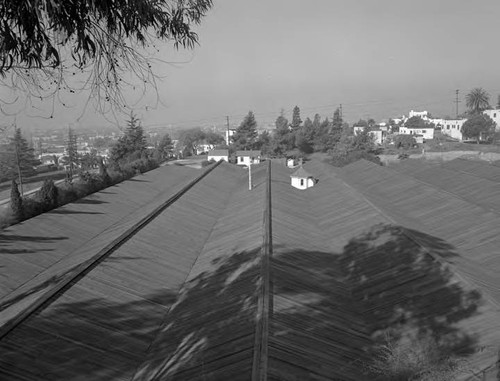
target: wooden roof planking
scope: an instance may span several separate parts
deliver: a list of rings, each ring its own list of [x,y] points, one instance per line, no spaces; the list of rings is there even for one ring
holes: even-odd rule
[[[451,205],[465,208],[463,213],[474,213],[475,231],[482,237],[467,245],[445,228],[446,222],[436,218],[437,223],[428,225],[430,210],[410,213],[396,193],[418,188],[409,198],[412,203],[441,193],[434,187],[403,175],[405,181],[394,180],[394,171],[360,162],[357,167],[338,170],[317,162],[306,163],[305,168],[321,181],[306,192],[290,187],[290,170],[280,164],[254,166],[254,189],[248,191],[246,170],[222,163],[184,192],[133,236],[68,285],[60,295],[48,301],[6,333],[0,341],[0,376],[15,380],[258,380],[372,380],[365,370],[387,327],[406,333],[418,329],[430,331],[450,341],[449,350],[468,354],[471,367],[476,373],[495,363],[499,320],[494,283],[488,283],[490,274],[481,262],[467,256],[477,244],[493,245],[487,225],[496,221],[497,213],[486,213],[480,206],[466,202],[465,198],[444,192]],[[9,230],[9,251],[0,253],[2,259],[27,279],[2,300],[20,302],[40,298],[36,283],[50,287],[52,278],[37,274],[64,274],[97,251],[193,181],[200,172],[161,169],[171,185],[130,214],[121,211],[128,204],[117,198],[119,212],[114,213],[112,197],[107,211],[104,204],[84,203],[80,212],[103,212],[109,231],[81,244],[59,257],[51,258],[49,249],[58,252],[62,240],[46,240],[38,264],[34,245],[18,253],[19,262],[7,262],[17,248],[15,236],[24,235],[40,222],[36,219]],[[78,217],[72,223],[83,223],[83,214],[61,214],[61,227],[66,217]],[[122,184],[123,198],[136,202],[136,197]],[[70,228],[59,236],[74,238],[75,232]],[[395,200],[394,207],[388,207],[387,195]],[[34,263],[37,267],[23,270],[24,264]],[[145,187],[136,194],[148,195]],[[487,286],[477,281],[480,274]],[[26,225],[23,235],[16,231]],[[150,179],[161,176],[153,171]]]

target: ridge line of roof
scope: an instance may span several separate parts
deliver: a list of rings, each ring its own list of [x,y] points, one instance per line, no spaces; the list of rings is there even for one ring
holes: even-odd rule
[[[269,159],[268,164],[266,180],[267,180],[265,198],[266,196],[263,218],[263,240],[261,250],[261,280],[257,305],[257,309],[255,339],[252,372],[252,381],[266,381],[268,370],[268,348],[269,326],[270,315],[272,311],[271,281],[270,266],[272,251],[272,218],[271,195],[271,162]]]
[[[168,207],[174,203],[188,191],[217,167],[222,162],[218,162],[208,168],[195,178],[145,216],[138,221],[90,258],[76,266],[69,274],[64,274],[62,278],[61,282],[45,293],[32,304],[29,305],[16,314],[0,327],[0,340],[4,338],[10,332],[32,315],[46,308],[56,300],[70,288],[79,280],[87,274],[117,249],[146,226]]]

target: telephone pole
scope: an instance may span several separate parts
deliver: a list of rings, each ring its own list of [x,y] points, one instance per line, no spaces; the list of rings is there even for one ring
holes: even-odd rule
[[[458,105],[460,101],[459,100],[459,91],[458,89],[454,92],[456,93],[456,97],[455,101],[456,105],[456,118],[458,121],[458,107],[459,107]]]
[[[17,164],[18,174],[20,189],[20,194],[22,198],[24,196],[23,189],[23,180],[21,167],[21,163],[19,151],[19,147],[18,146],[19,143],[16,139],[15,142],[15,151]]]
[[[227,132],[227,143],[228,147],[230,143],[230,129],[229,120],[229,116],[226,116]]]
[[[340,114],[340,119],[343,120],[343,110],[342,105],[341,103],[339,108]]]

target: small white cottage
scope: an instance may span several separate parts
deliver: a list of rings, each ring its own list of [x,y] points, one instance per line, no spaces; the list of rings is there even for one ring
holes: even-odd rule
[[[237,165],[242,165],[247,166],[251,164],[259,164],[261,160],[261,152],[257,150],[244,150],[240,151],[236,151]]]
[[[227,162],[229,161],[229,151],[226,149],[215,149],[208,152],[207,161],[213,160],[217,162],[221,160],[223,160]]]
[[[296,171],[291,174],[291,185],[296,188],[299,189],[303,190],[314,186],[316,181],[315,180],[313,176],[306,171],[304,170],[302,166],[300,166]]]

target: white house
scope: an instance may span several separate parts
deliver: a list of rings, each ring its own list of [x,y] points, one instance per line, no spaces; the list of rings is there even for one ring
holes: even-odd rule
[[[256,150],[243,150],[241,151],[236,151],[236,160],[237,160],[236,164],[239,165],[247,166],[251,164],[256,164],[260,163],[261,159],[261,152]]]
[[[387,131],[383,131],[382,129],[373,129],[369,131],[370,135],[372,135],[376,144],[382,144],[386,139]],[[354,134],[356,135],[362,131],[363,131],[365,127],[361,126],[354,126],[353,129]]]
[[[315,184],[315,180],[313,176],[306,171],[304,170],[302,166],[300,166],[297,170],[290,175],[291,179],[291,185],[296,188],[302,190],[304,190],[314,186]]]
[[[458,140],[461,141],[463,140],[463,136],[461,130],[463,125],[467,119],[456,119],[454,120],[444,120],[441,131],[444,135],[450,136],[450,137]]]
[[[419,117],[425,120],[429,119],[428,118],[428,112],[426,111],[416,112],[418,111],[411,110],[409,113],[409,117],[407,118],[418,117]]]
[[[494,109],[490,110],[487,110],[483,111],[483,114],[487,115],[495,122],[496,126],[495,125],[495,130],[498,131],[500,130],[500,109]]]
[[[213,149],[215,150],[211,150],[208,152],[207,159],[208,161],[213,160],[217,162],[221,160],[223,160],[227,162],[229,162],[229,151],[226,149]]]
[[[236,133],[236,129],[229,129],[225,131],[225,136],[226,144],[229,145],[231,144],[230,138]]]
[[[419,135],[423,137],[423,139],[427,140],[430,139],[434,139],[434,127],[424,128],[417,128],[402,126],[400,126],[399,130],[399,134],[415,135]]]

